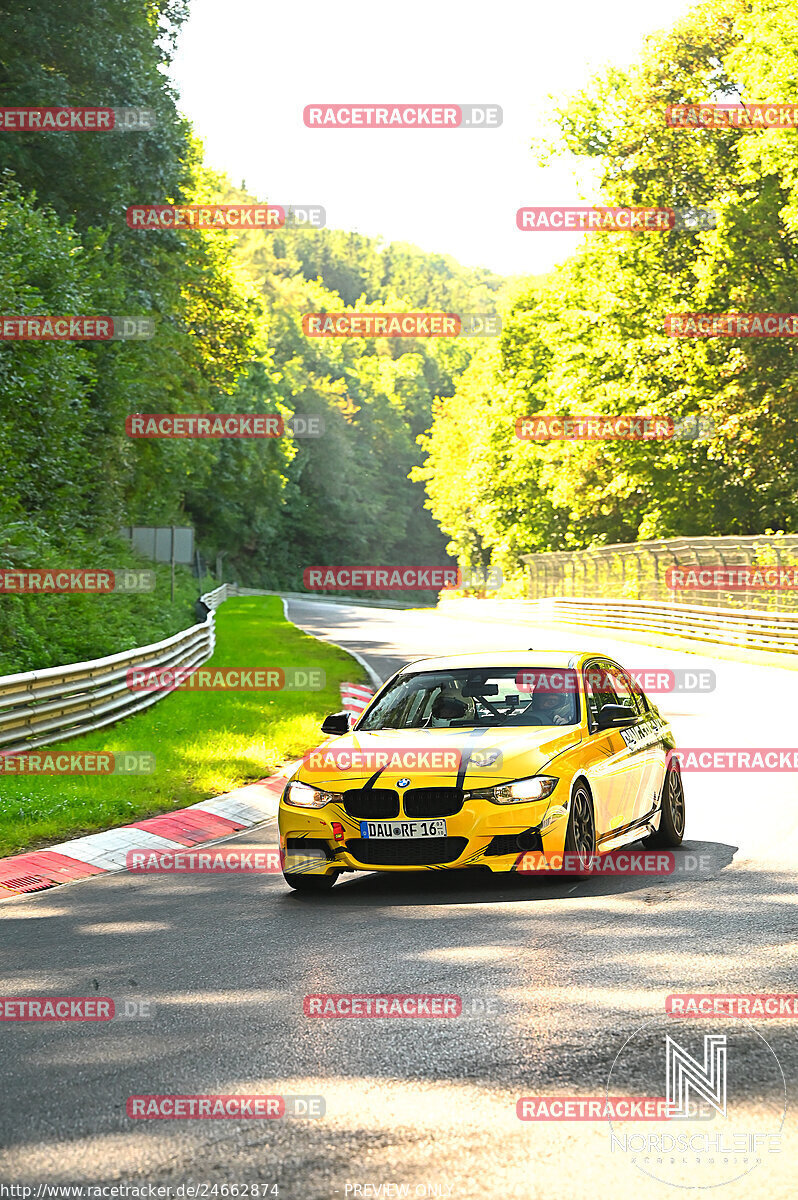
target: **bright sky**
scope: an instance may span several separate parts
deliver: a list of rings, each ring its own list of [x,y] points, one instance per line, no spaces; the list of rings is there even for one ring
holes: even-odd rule
[[[516,0],[408,0],[391,7],[369,0],[300,0],[281,5],[262,0],[193,0],[191,16],[182,33],[173,72],[182,108],[205,143],[207,161],[258,196],[278,204],[320,204],[326,208],[328,226],[415,244],[425,250],[450,254],[466,265],[489,267],[504,274],[539,273],[573,252],[583,234],[519,231],[515,228],[515,210],[524,205],[569,205],[595,199],[588,164],[568,156],[541,170],[528,150],[531,137],[544,131],[550,93],[560,98],[580,88],[609,61],[622,66],[634,61],[647,34],[666,28],[693,6],[692,0],[661,0],[655,5],[626,0],[520,3]],[[302,122],[305,104],[379,103],[496,103],[505,116],[500,129],[307,129]]]

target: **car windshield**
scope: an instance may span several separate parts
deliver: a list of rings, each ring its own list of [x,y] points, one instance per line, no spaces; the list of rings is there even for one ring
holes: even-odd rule
[[[358,730],[490,727],[575,725],[579,720],[577,672],[569,668],[520,667],[487,667],[455,669],[404,674],[398,677],[358,723]]]

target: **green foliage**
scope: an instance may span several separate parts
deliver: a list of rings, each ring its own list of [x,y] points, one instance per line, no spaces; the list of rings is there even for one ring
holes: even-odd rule
[[[112,225],[120,231],[116,240],[136,247],[130,257],[140,261],[141,247],[125,227],[124,208],[144,198],[181,200],[180,190],[189,181],[189,126],[177,113],[174,94],[164,79],[177,33],[188,12],[188,0],[85,0],[79,5],[65,5],[59,0],[48,0],[32,5],[26,0],[3,0],[3,46],[0,61],[0,105],[146,107],[155,111],[155,129],[145,134],[113,130],[108,133],[19,131],[2,135],[1,163],[65,221],[74,220],[78,230]]]
[[[713,208],[718,228],[701,233],[597,234],[548,277],[506,282],[487,270],[466,270],[450,258],[337,230],[218,232],[128,229],[123,210],[132,202],[253,201],[203,164],[201,148],[179,112],[165,73],[186,5],[180,0],[89,1],[74,13],[52,0],[35,7],[13,0],[5,7],[0,103],[143,105],[156,111],[157,127],[147,133],[7,134],[0,140],[0,312],[143,314],[157,318],[156,336],[144,343],[0,344],[0,540],[9,550],[24,528],[30,554],[56,553],[66,563],[103,555],[120,525],[191,522],[207,562],[224,552],[226,578],[267,587],[300,587],[304,566],[329,563],[441,563],[450,551],[475,567],[494,559],[512,571],[523,551],[692,534],[750,533],[798,525],[798,368],[795,345],[786,339],[685,341],[664,335],[663,318],[677,311],[791,311],[798,281],[798,131],[669,130],[663,117],[666,104],[737,98],[793,100],[798,73],[798,19],[785,0],[709,0],[647,45],[638,65],[608,71],[560,108],[561,148],[598,164],[605,204]],[[513,434],[516,418],[542,411],[712,417],[716,433],[707,441],[525,444]],[[494,312],[505,318],[501,339],[315,339],[301,330],[304,312],[343,310]],[[295,414],[321,416],[326,432],[320,438],[252,440],[128,440],[123,420],[135,412]],[[50,625],[17,605],[23,649],[15,660],[84,656],[112,636],[108,607],[86,603],[84,640],[56,618]],[[148,629],[164,627],[170,613],[137,614]],[[136,607],[131,599],[118,636],[127,637]]]
[[[375,240],[334,230],[253,232],[235,236],[236,259],[259,296],[263,308],[260,389],[274,401],[277,412],[321,415],[325,429],[324,437],[293,440],[275,476],[275,496],[267,507],[262,481],[250,492],[246,474],[239,478],[238,513],[231,519],[224,497],[217,495],[209,507],[199,492],[186,501],[207,548],[229,548],[228,569],[243,580],[269,587],[301,587],[303,567],[320,563],[441,563],[446,561],[445,539],[425,508],[423,488],[409,476],[422,460],[417,438],[429,428],[435,396],[451,396],[479,342],[426,339],[316,339],[302,332],[302,314],[315,311],[494,311],[500,279],[486,271],[469,271],[450,260],[401,245],[380,246]],[[222,177],[205,176],[206,194],[224,202],[251,202],[254,198],[233,187]],[[249,382],[234,395],[238,412]]]
[[[664,317],[675,312],[793,312],[798,278],[798,131],[670,130],[665,123],[665,105],[699,101],[794,100],[798,68],[795,13],[784,0],[709,0],[666,33],[649,39],[641,62],[626,73],[613,68],[558,112],[564,148],[599,163],[604,205],[706,207],[718,213],[717,229],[701,233],[592,234],[581,249],[546,279],[518,291],[507,309],[498,354],[484,355],[461,378],[453,399],[438,405],[423,469],[433,514],[451,538],[450,550],[475,563],[490,555],[512,570],[521,553],[670,536],[740,534],[798,528],[798,357],[793,339],[678,339],[664,335]],[[515,418],[543,411],[566,414],[645,413],[678,419],[692,415],[713,419],[716,433],[708,440],[524,443],[514,437]]]
[[[208,577],[200,584],[186,567],[175,568],[175,602],[170,601],[170,567],[142,560],[123,539],[111,537],[99,538],[71,531],[66,538],[53,537],[23,521],[6,524],[0,544],[0,570],[19,570],[33,565],[45,569],[96,570],[147,569],[156,571],[156,590],[142,593],[72,594],[23,593],[0,595],[0,676],[103,657],[163,639],[195,623],[194,604],[200,592],[215,586]]]
[[[300,315],[309,309],[378,308],[491,311],[500,280],[488,271],[466,271],[451,259],[338,231],[222,232],[129,229],[124,214],[129,204],[253,200],[203,165],[201,147],[178,111],[167,73],[176,35],[187,11],[183,0],[134,0],[122,5],[90,0],[75,11],[53,0],[35,6],[13,0],[4,6],[0,105],[147,107],[155,112],[155,128],[144,132],[5,133],[0,140],[0,313],[146,315],[156,319],[156,334],[148,342],[0,343],[0,553],[17,566],[122,564],[128,551],[113,540],[122,525],[192,523],[206,562],[225,554],[225,576],[252,585],[301,587],[302,568],[317,563],[443,562],[445,539],[424,506],[423,488],[407,477],[421,461],[417,439],[429,426],[435,396],[450,396],[474,351],[474,343],[387,342],[321,343],[304,336]],[[175,612],[145,597],[0,597],[5,669],[39,666],[107,652],[172,631]],[[129,413],[216,413],[321,415],[327,432],[317,440],[129,439],[123,426]]]

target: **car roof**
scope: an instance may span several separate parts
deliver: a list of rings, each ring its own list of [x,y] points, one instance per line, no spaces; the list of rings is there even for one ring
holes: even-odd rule
[[[605,658],[610,657],[593,651],[531,651],[526,649],[522,651],[484,652],[426,658],[415,661],[402,668],[402,673],[431,670],[496,667],[530,667],[564,669],[568,667],[578,669],[585,660],[598,657]]]

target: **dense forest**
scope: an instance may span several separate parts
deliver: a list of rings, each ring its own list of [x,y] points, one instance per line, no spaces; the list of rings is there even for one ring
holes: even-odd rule
[[[0,314],[143,314],[155,320],[155,336],[143,342],[0,342],[0,567],[121,565],[131,558],[118,530],[133,524],[192,524],[206,564],[224,551],[224,576],[254,586],[300,588],[303,568],[314,563],[446,563],[446,539],[425,507],[424,488],[408,476],[423,460],[418,438],[430,426],[434,398],[450,395],[476,349],[476,339],[315,340],[302,333],[303,312],[349,308],[494,313],[502,279],[488,271],[466,270],[449,258],[334,230],[285,229],[247,232],[128,228],[125,209],[135,203],[249,202],[255,200],[203,164],[201,147],[178,108],[166,74],[186,5],[175,0],[132,0],[122,6],[93,0],[71,12],[55,0],[34,7],[15,0],[5,6],[0,78],[0,105],[147,107],[156,113],[153,130],[95,132],[0,132]],[[169,619],[162,605],[145,599],[6,596],[0,599],[1,667],[37,665],[120,649],[150,632],[169,632],[187,624],[185,605]],[[211,413],[321,414],[325,434],[319,438],[135,440],[126,437],[125,418],[132,413]],[[98,619],[84,620],[93,603]],[[75,623],[85,631],[76,646]]]
[[[141,314],[155,319],[155,336],[133,342],[0,342],[0,566],[87,566],[132,561],[118,530],[130,524],[193,524],[205,563],[225,552],[225,578],[267,588],[300,588],[303,567],[317,563],[442,563],[452,554],[471,567],[495,562],[512,575],[523,552],[685,534],[749,533],[796,528],[796,349],[791,339],[676,339],[663,333],[664,315],[682,311],[791,312],[798,281],[798,130],[668,129],[666,105],[711,100],[794,100],[798,86],[798,16],[783,0],[709,0],[668,32],[649,38],[639,63],[628,71],[609,70],[557,110],[560,144],[532,146],[540,161],[559,150],[601,164],[603,204],[709,208],[718,215],[715,229],[638,234],[592,233],[562,266],[544,278],[509,281],[442,256],[333,229],[217,230],[128,228],[124,213],[131,203],[253,202],[254,198],[209,166],[168,82],[170,57],[188,6],[181,0],[90,0],[70,12],[56,0],[4,4],[0,104],[145,106],[156,113],[152,130],[96,133],[0,131],[0,314]],[[7,670],[109,652],[187,624],[185,612],[152,600],[2,597],[0,604],[1,667]],[[344,310],[501,312],[504,330],[498,339],[314,339],[304,335],[302,314]],[[697,414],[714,419],[714,435],[702,440],[531,443],[514,436],[515,419],[535,412]],[[321,415],[322,438],[134,440],[124,433],[129,414],[213,412]],[[76,623],[81,605],[93,604],[98,618]]]

